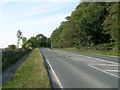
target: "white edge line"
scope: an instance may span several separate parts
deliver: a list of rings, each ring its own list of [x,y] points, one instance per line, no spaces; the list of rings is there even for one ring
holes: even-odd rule
[[[97,68],[91,65],[89,65],[89,66],[102,72],[106,73],[115,77],[120,78],[120,77],[110,73]]]
[[[47,62],[49,65],[51,69],[51,70],[53,73],[61,89],[62,88],[64,87],[62,86],[59,79],[58,78],[51,65],[47,58],[45,57]]]

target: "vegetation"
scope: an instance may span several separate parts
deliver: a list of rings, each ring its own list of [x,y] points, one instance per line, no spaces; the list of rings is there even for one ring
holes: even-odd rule
[[[17,46],[15,45],[8,45],[8,46],[3,52],[2,65],[2,69],[3,71],[11,65],[18,61],[21,57],[25,55],[28,51],[37,47],[49,47],[50,45],[50,39],[46,37],[42,34],[35,35],[37,36],[35,38],[34,36],[30,37],[27,41],[27,38],[25,37],[23,37],[22,32],[23,31],[19,30],[17,32],[18,43],[17,41]],[[19,48],[19,46],[21,39],[22,41],[22,48]]]
[[[18,43],[17,41],[17,47],[19,48],[20,41],[22,38],[22,32],[23,31],[19,30],[17,32]]]
[[[119,28],[118,21],[118,4],[120,3],[114,2],[81,2],[72,13],[71,16],[66,17],[66,21],[62,22],[60,26],[54,30],[50,38],[53,47],[58,48],[73,48],[82,49],[82,48],[87,50],[89,49],[97,51],[112,52],[112,50],[118,53],[118,42],[120,39],[119,35],[118,34],[118,26]]]
[[[49,47],[50,45],[50,39],[43,35],[43,34],[39,34],[37,35],[34,37],[35,36],[30,37],[27,41],[27,38],[26,37],[22,37],[22,41],[23,45],[22,43],[22,48],[27,49],[31,49],[39,47]]]
[[[14,72],[15,77],[9,79],[5,84],[4,86],[3,84],[3,88],[50,88],[50,83],[48,78],[47,73],[45,69],[45,66],[43,62],[41,53],[40,53],[39,49],[34,49],[32,53],[30,55],[26,60],[24,63],[23,62],[19,68],[18,66],[18,68],[15,72],[15,74]]]
[[[8,50],[6,49],[10,50],[15,50],[16,48],[16,46],[12,44],[13,45],[8,45],[8,48],[5,49]]]
[[[3,50],[2,57],[2,69],[3,71],[11,65],[15,63],[16,62],[28,52],[28,50],[18,49],[14,49],[14,46],[13,48],[14,45],[9,45],[7,49],[4,51]]]
[[[18,30],[17,34],[18,42],[17,41],[17,46],[13,45],[9,45],[5,50],[3,53],[2,64],[2,69],[4,70],[9,66],[13,64],[20,58],[27,53],[30,49],[34,49],[32,53],[30,55],[22,65],[16,70],[14,74],[15,76],[7,81],[3,87],[4,88],[50,88],[50,83],[44,65],[42,58],[42,56],[39,51],[39,49],[35,49],[35,48],[44,47],[49,47],[52,43],[52,47],[59,49],[63,48],[63,50],[69,50],[81,52],[86,52],[103,54],[108,55],[114,55],[118,56],[118,52],[120,43],[119,44],[120,37],[118,29],[120,27],[118,19],[118,2],[81,2],[72,13],[71,16],[67,16],[65,21],[62,22],[60,26],[53,31],[50,38],[48,38],[42,34],[39,34],[35,36],[33,36],[28,39],[22,35],[22,31]],[[19,46],[21,39],[22,41],[22,47],[20,50]]]

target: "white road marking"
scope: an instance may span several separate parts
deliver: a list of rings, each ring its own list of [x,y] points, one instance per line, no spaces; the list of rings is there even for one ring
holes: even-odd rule
[[[90,59],[93,59],[94,61],[101,61],[101,63],[103,63],[103,64],[98,64],[97,62],[96,64],[92,64],[90,65],[89,63],[88,66],[89,66],[97,70],[101,71],[108,74],[118,78],[120,78],[120,77],[109,72],[108,71],[114,71],[115,72],[114,70],[108,70],[108,71],[103,70],[98,68],[93,65],[115,66],[118,67],[118,63],[117,62],[109,61],[103,59],[95,58],[90,56],[86,56],[86,55],[80,55],[80,54],[77,54],[77,56],[79,56],[79,57],[82,56],[82,57],[90,58]],[[65,54],[67,58],[67,57],[71,59],[72,56],[73,56],[73,54],[75,55],[74,53],[64,53],[64,52],[61,52],[62,54]],[[78,60],[73,59],[74,61],[78,61]],[[70,54],[71,56],[68,56]],[[59,52],[57,52],[58,54]],[[105,62],[106,64],[104,64]],[[72,55],[71,55],[72,54]]]
[[[94,57],[87,57],[91,59],[92,58]]]
[[[115,64],[119,64],[116,62],[114,62],[101,59],[97,58],[93,58],[99,60],[99,61],[103,61]]]
[[[81,56],[83,55],[79,55],[77,56]]]
[[[78,60],[70,58],[73,56],[66,56],[66,57],[71,59],[75,61],[79,61]]]
[[[102,72],[106,73],[115,77],[120,78],[119,76],[115,75],[105,71],[98,68],[91,65],[88,65],[91,67]]]
[[[61,89],[62,88],[63,88],[62,84],[61,84],[59,79],[58,78],[51,65],[47,58],[45,56],[47,63],[48,63],[50,68],[51,68],[51,70],[53,73]]]
[[[78,60],[73,60],[76,61]]]
[[[120,72],[119,70],[106,70],[104,71],[115,72]]]
[[[103,59],[96,58],[88,56],[82,55],[80,55],[88,58],[96,59],[100,61],[109,62],[109,63],[118,64],[117,62],[108,61]]]
[[[82,55],[81,54],[76,54],[77,56],[83,56],[83,57],[87,57],[87,58],[96,59],[100,61],[104,61],[104,62],[113,63],[113,64],[117,64],[117,62],[108,61],[103,59],[95,58],[90,56]],[[60,51],[59,49],[58,51],[62,52],[64,54],[64,52],[66,52],[66,51]],[[69,53],[75,54],[75,53],[69,52]],[[68,53],[68,52],[67,52]],[[111,57],[112,57],[112,56]]]
[[[58,53],[56,54],[62,55],[64,54]]]
[[[118,68],[118,64],[89,64],[92,65],[96,65],[101,66],[99,65],[104,66],[117,66]]]
[[[103,61],[115,64],[119,64],[116,62],[109,61],[102,59],[96,58],[89,56],[78,54],[77,55],[77,56],[81,56],[92,59],[96,59],[100,61]],[[66,52],[66,51],[65,50],[65,52]],[[74,53],[73,52],[73,54],[74,54]]]

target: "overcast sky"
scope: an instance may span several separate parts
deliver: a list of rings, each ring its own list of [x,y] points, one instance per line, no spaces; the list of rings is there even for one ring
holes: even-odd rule
[[[1,4],[2,6],[0,8],[0,18],[2,22],[0,22],[0,48],[4,48],[11,44],[15,44],[16,46],[17,40],[16,34],[19,29],[23,32],[23,36],[30,38],[31,36],[35,36],[40,33],[41,33],[48,37],[49,38],[53,30],[55,30],[55,28],[59,26],[62,21],[65,21],[65,17],[68,16],[70,16],[72,11],[75,10],[76,6],[80,3],[78,1],[74,2],[53,2],[55,1],[49,2],[8,2],[6,1]]]

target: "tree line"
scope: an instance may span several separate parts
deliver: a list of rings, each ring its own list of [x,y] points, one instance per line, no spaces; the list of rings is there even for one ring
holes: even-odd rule
[[[50,38],[48,38],[42,34],[37,34],[39,35],[33,36],[28,39],[25,37],[20,38],[22,39],[22,48],[25,49],[31,49],[39,47],[49,47],[50,45]]]
[[[8,68],[8,67],[16,62],[22,57],[26,54],[32,50],[30,49],[33,49],[39,47],[49,47],[50,45],[50,38],[48,38],[42,34],[39,34],[35,36],[33,36],[28,39],[22,35],[22,31],[20,30],[17,31],[17,36],[18,40],[17,41],[17,45],[11,44],[13,45],[8,45],[8,47],[3,50],[2,55],[2,69],[3,71]],[[20,46],[20,42],[22,41],[22,47],[18,47]]]
[[[38,34],[38,35],[30,37],[27,41],[27,38],[26,37],[22,37],[22,44],[23,42],[22,47],[23,49],[27,49],[27,48],[31,49],[39,47],[49,47],[50,45],[50,38],[48,38],[42,34]]]
[[[17,49],[19,49],[20,43],[22,40],[22,47],[21,48],[25,50],[28,49],[28,50],[31,49],[39,47],[50,47],[50,38],[48,38],[42,34],[39,34],[35,36],[32,36],[28,39],[22,35],[22,31],[20,30],[18,30],[17,33],[17,39],[18,37],[17,45],[12,44],[14,45],[7,45],[9,46],[5,49],[11,50],[10,49],[12,50]]]
[[[96,47],[97,49],[101,48],[109,50],[116,48],[118,45],[118,41],[119,37],[118,32],[118,27],[120,27],[120,25],[118,25],[118,4],[120,3],[116,2],[81,2],[71,14],[71,16],[67,16],[66,19],[66,21],[63,21],[60,26],[53,31],[51,36],[50,39],[53,46],[54,47],[58,47],[62,48],[63,47],[67,48],[71,47],[80,48],[94,48]]]

